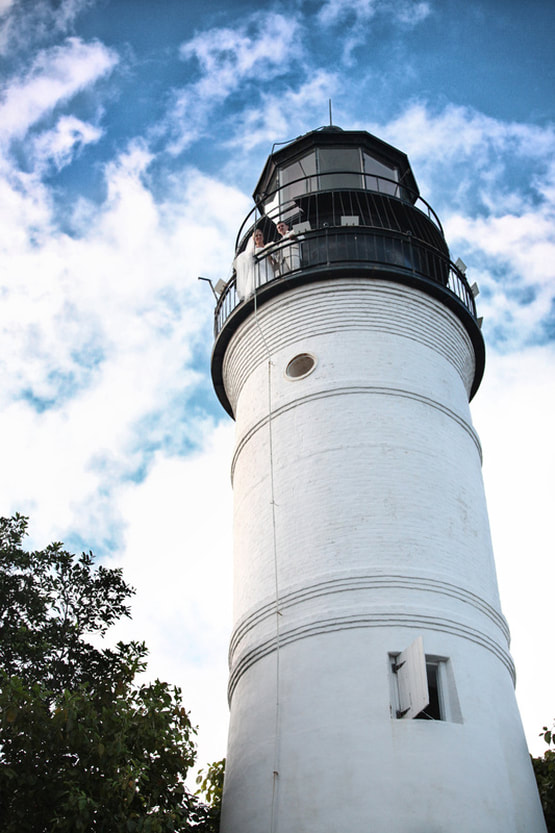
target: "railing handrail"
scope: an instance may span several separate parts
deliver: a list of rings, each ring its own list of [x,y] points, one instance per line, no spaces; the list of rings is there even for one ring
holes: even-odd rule
[[[458,299],[476,320],[476,308],[474,298],[466,277],[445,254],[425,241],[414,239],[412,235],[381,227],[357,226],[338,226],[324,229],[316,229],[304,232],[300,237],[307,241],[323,238],[347,236],[348,239],[354,233],[363,237],[383,238],[404,242],[412,252],[412,247],[432,257],[433,266],[441,265],[446,275],[445,281],[437,279],[430,273],[415,268],[416,256],[411,259],[412,267],[395,262],[394,257],[373,260],[366,257],[360,260],[350,257],[340,257],[329,261],[329,248],[327,249],[328,265],[362,262],[368,263],[370,267],[377,265],[394,267],[404,274],[411,274],[439,285]],[[231,314],[242,302],[236,294],[235,275],[227,283],[216,304],[214,328],[216,338]],[[293,241],[289,240],[286,244],[279,241],[259,255],[254,259],[260,263],[280,249],[289,247]],[[305,269],[325,265],[322,263],[305,264],[299,268],[291,270],[291,274],[301,272]],[[271,283],[281,277],[275,276],[261,282],[257,287]],[[222,316],[222,309],[228,307]]]
[[[344,175],[358,176],[365,182],[369,176],[379,184],[381,182],[393,185],[396,190],[403,191],[415,198],[413,202],[409,201],[409,205],[433,222],[444,237],[443,227],[437,215],[429,203],[415,190],[393,179],[374,174],[349,170],[333,171],[319,172],[303,176],[289,182],[269,192],[264,192],[263,196],[255,200],[255,204],[246,216],[238,232],[235,243],[235,253],[239,252],[239,245],[244,236],[244,229],[252,215],[255,214],[253,226],[256,222],[256,212],[259,211],[260,218],[265,217],[273,221],[272,215],[266,213],[263,209],[263,204],[280,192],[299,183],[317,178]],[[344,188],[318,188],[305,192],[308,195],[348,191],[375,194],[394,199],[406,205],[407,201],[398,196],[380,191],[379,189],[348,187]],[[421,203],[426,207],[427,213],[417,207],[416,203]],[[281,211],[281,205],[275,209],[278,216]]]

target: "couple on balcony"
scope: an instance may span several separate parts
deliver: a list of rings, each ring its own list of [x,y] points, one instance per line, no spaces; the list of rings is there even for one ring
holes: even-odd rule
[[[236,283],[237,293],[240,299],[244,300],[253,294],[255,287],[266,283],[281,275],[300,268],[300,248],[295,233],[291,231],[285,222],[281,221],[277,224],[279,239],[265,244],[262,229],[256,229],[243,252],[236,256],[233,264],[236,272]]]

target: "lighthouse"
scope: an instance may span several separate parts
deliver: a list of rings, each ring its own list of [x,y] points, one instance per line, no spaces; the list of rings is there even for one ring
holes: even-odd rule
[[[309,133],[271,152],[255,189],[253,209],[238,230],[232,279],[219,287],[211,374],[220,402],[237,424],[231,469],[234,497],[234,621],[229,653],[230,723],[221,830],[230,833],[545,833],[545,826],[514,693],[515,671],[509,648],[509,629],[501,612],[481,470],[482,450],[468,407],[484,375],[485,351],[475,300],[461,261],[453,265],[439,218],[421,195],[406,155],[369,133],[330,126]]]

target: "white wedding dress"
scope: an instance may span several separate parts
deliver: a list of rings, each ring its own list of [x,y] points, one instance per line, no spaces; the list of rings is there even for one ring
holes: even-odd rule
[[[255,247],[251,237],[244,251],[237,255],[233,263],[236,273],[236,287],[239,300],[245,300],[253,294],[256,287],[271,281],[274,277],[274,270],[271,256],[260,257],[271,244],[261,247]]]

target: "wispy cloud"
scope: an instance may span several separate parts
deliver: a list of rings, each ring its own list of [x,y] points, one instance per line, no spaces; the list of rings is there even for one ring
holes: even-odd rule
[[[30,3],[19,0],[0,0],[0,53],[12,55],[23,49],[28,49],[30,45],[34,45],[51,41],[69,32],[81,12],[92,5],[96,0],[34,0]]]
[[[367,22],[374,17],[380,6],[380,0],[327,0],[322,5],[318,15],[320,23],[326,26],[340,22],[344,23]]]
[[[0,488],[2,506],[34,513],[38,534],[56,518],[56,529],[74,528],[109,544],[122,522],[114,496],[125,482],[144,479],[157,449],[179,454],[198,443],[198,437],[185,417],[185,404],[193,401],[202,378],[193,368],[198,338],[208,345],[212,302],[196,275],[228,276],[237,216],[246,210],[246,197],[190,168],[175,176],[171,192],[161,203],[155,200],[148,184],[149,152],[138,143],[106,167],[107,197],[103,205],[77,206],[79,235],[70,236],[57,229],[52,209],[44,189],[17,193],[17,214],[9,219],[19,233],[3,237],[2,302],[0,307],[2,460],[18,470],[18,483],[4,481]],[[57,486],[49,491],[46,480],[53,477]]]
[[[499,349],[514,351],[517,346],[552,341],[555,322],[555,234],[554,229],[555,205],[540,205],[534,210],[475,219],[454,215],[445,227],[451,244],[463,248],[468,261],[473,264],[473,280],[477,280],[481,288],[480,309],[485,318],[485,324],[490,342],[496,344]]]
[[[0,17],[7,15],[13,5],[14,0],[0,0]]]
[[[353,51],[371,38],[371,29],[369,25],[374,19],[383,18],[387,23],[405,30],[413,28],[427,18],[431,12],[430,3],[416,0],[327,0],[322,5],[317,15],[317,21],[321,26],[342,32],[342,61],[349,66],[353,62]]]
[[[104,132],[99,128],[72,115],[65,115],[59,119],[53,129],[42,132],[32,140],[32,150],[30,154],[35,171],[46,170],[51,166],[59,170],[69,164],[73,159],[86,145],[97,142]]]
[[[357,26],[367,23],[378,14],[387,15],[392,21],[411,26],[417,25],[431,13],[430,3],[417,0],[327,0],[322,5],[318,15],[319,22],[326,26],[338,23],[355,28]]]
[[[62,45],[52,47],[39,53],[28,70],[20,76],[7,83],[0,107],[0,136],[4,142],[21,137],[37,122],[61,103],[69,100],[78,92],[94,83],[113,69],[118,60],[116,53],[98,42],[87,43],[79,38],[68,38]]]
[[[0,54],[13,55],[22,50],[27,50],[33,45],[48,43],[71,31],[73,25],[81,12],[92,5],[95,0],[41,0],[34,0],[30,3],[19,0],[0,0]]]
[[[241,25],[234,28],[215,28],[199,33],[181,46],[180,54],[183,61],[195,61],[198,69],[198,78],[175,92],[173,108],[169,116],[169,125],[174,139],[169,149],[176,154],[202,135],[211,124],[210,116],[217,108],[221,109],[223,103],[232,95],[239,92],[242,99],[248,102],[249,95],[258,100],[261,86],[293,71],[302,53],[299,22],[295,18],[272,12],[259,12],[252,15]]]
[[[334,73],[318,69],[309,80],[276,93],[268,92],[262,93],[255,107],[246,106],[235,119],[232,136],[226,144],[232,147],[241,148],[247,152],[257,146],[271,147],[277,136],[292,137],[302,132],[302,125],[314,126],[326,121],[328,112],[328,100],[338,89],[339,79]]]
[[[197,35],[181,46],[180,55],[184,60],[195,58],[199,63],[203,76],[199,83],[199,92],[208,95],[224,96],[250,77],[260,81],[271,80],[299,50],[298,36],[298,23],[289,16],[269,12],[253,14],[243,26],[235,28],[216,28]]]
[[[496,155],[499,161],[503,161],[503,154],[508,153],[513,157],[518,156],[546,163],[553,150],[553,131],[550,127],[544,128],[537,125],[505,121],[488,116],[471,107],[448,104],[440,108],[431,106],[426,102],[417,102],[408,105],[397,118],[381,128],[387,130],[388,140],[406,148],[410,156],[420,164],[449,166],[455,164],[462,169],[472,159],[472,175],[481,174],[489,168]]]
[[[411,104],[398,118],[384,125],[367,125],[368,129],[407,151],[422,191],[442,218],[447,239],[455,258],[460,254],[471,268],[468,274],[481,288],[479,304],[489,342],[504,350],[552,339],[555,292],[555,198],[554,180],[555,131],[553,127],[502,121],[487,116],[471,108],[448,105],[441,109],[434,109],[424,103]]]

